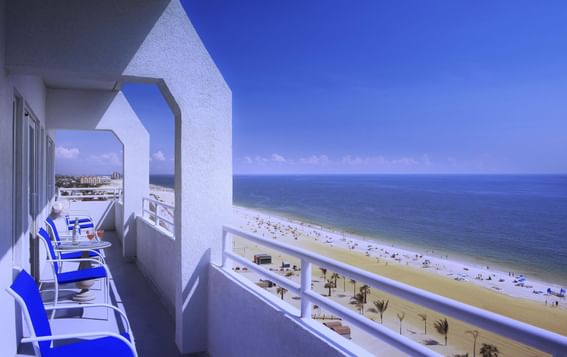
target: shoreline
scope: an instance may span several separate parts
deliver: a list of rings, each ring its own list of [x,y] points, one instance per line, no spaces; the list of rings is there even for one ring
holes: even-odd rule
[[[237,205],[232,205],[235,211],[241,210],[250,215],[259,215],[282,224],[289,224],[325,233],[324,239],[314,239],[317,242],[348,251],[359,253],[393,263],[406,263],[411,268],[424,269],[433,274],[465,282],[507,295],[514,298],[520,298],[545,304],[546,299],[550,303],[558,299],[561,303],[560,307],[567,308],[564,299],[554,296],[545,295],[548,287],[557,292],[564,286],[560,284],[539,279],[532,279],[528,276],[503,269],[499,266],[488,266],[466,260],[448,258],[429,253],[422,253],[412,248],[404,247],[392,242],[369,238],[352,233],[345,232],[311,222],[305,222],[292,217],[283,216],[268,210],[264,211]],[[517,286],[512,282],[523,275],[526,279],[525,287]],[[425,260],[430,260],[429,268],[423,268]],[[542,291],[536,294],[532,291]],[[373,246],[369,251],[368,246]],[[514,276],[508,275],[513,272]]]
[[[359,232],[346,230],[339,226],[323,225],[318,222],[312,221],[293,214],[287,214],[265,208],[259,208],[232,204],[235,207],[260,213],[295,224],[305,224],[324,232],[330,234],[347,236],[351,239],[363,241],[365,244],[369,243],[401,250],[414,255],[417,254],[427,256],[428,258],[438,259],[455,263],[460,263],[466,266],[480,270],[490,267],[488,270],[504,274],[508,277],[508,272],[513,273],[517,276],[532,277],[529,282],[536,282],[540,285],[545,285],[545,291],[548,287],[557,292],[562,288],[567,288],[567,281],[556,280],[557,276],[546,276],[540,272],[520,267],[516,267],[480,258],[472,257],[460,252],[437,249],[433,249],[415,244],[409,244],[405,242],[374,234],[365,235]]]

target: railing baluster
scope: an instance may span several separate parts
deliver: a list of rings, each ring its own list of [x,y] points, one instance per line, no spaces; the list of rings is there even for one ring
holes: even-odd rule
[[[231,261],[230,261],[225,253],[226,252],[232,251],[232,241],[233,241],[231,233],[230,233],[225,230],[223,230],[222,245],[222,267],[228,270],[232,270],[232,266]]]

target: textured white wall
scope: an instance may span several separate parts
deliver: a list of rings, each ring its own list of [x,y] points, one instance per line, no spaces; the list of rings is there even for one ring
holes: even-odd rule
[[[149,195],[149,134],[121,92],[100,91],[92,90],[73,90],[49,89],[47,93],[47,113],[49,129],[104,130],[111,130],[123,144],[124,188],[122,225],[117,226],[117,231],[123,242],[123,252],[125,256],[136,257],[136,233],[135,216],[142,214],[142,198]]]
[[[179,2],[173,0],[161,15],[130,62],[124,73],[131,76],[163,79],[162,88],[169,103],[173,103],[176,116],[176,192],[180,193],[176,198],[176,240],[180,275],[176,289],[176,342],[181,351],[185,353],[206,350],[207,332],[208,276],[209,262],[220,262],[222,225],[230,220],[232,200],[232,103],[230,91],[188,19]]]
[[[296,318],[291,316],[284,311],[260,296],[251,289],[245,287],[218,267],[210,266],[210,282],[209,319],[209,352],[211,356],[236,357],[244,356],[249,357],[261,356],[282,357],[296,356],[323,357],[346,356],[342,352],[298,322]],[[342,343],[343,337],[336,335],[335,339]]]
[[[136,262],[139,268],[142,272],[153,284],[169,312],[174,316],[175,310],[175,288],[178,277],[178,273],[174,258],[176,255],[176,242],[172,237],[160,230],[155,228],[153,224],[141,217],[137,217],[138,247],[138,254]]]

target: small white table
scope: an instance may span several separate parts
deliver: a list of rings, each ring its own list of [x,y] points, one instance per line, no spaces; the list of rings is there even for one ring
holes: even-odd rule
[[[98,240],[86,241],[82,240],[74,244],[70,241],[61,242],[57,247],[59,250],[66,251],[82,251],[82,258],[89,258],[89,250],[96,250],[108,248],[112,246],[111,242]],[[81,291],[72,297],[73,300],[80,303],[85,303],[95,299],[95,295],[90,290],[95,281],[93,280],[78,281],[76,285]],[[79,263],[79,270],[84,269],[88,269],[92,267],[91,261],[84,261]]]

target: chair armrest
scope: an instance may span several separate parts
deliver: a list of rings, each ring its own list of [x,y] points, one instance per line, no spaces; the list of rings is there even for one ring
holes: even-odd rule
[[[89,262],[96,263],[99,265],[104,265],[106,264],[101,264],[101,262],[95,259],[91,258],[73,258],[71,259],[49,259],[45,260],[48,262],[55,263],[77,262]]]
[[[90,252],[102,258],[102,254],[98,251],[94,249],[90,249],[78,248],[76,249],[55,249],[56,251],[61,253],[78,252]],[[64,259],[67,260],[69,259]]]
[[[74,259],[46,259],[47,262],[53,263],[57,263],[78,262],[89,262],[98,264],[99,266],[104,268],[106,272],[107,277],[109,280],[111,276],[110,271],[107,265],[95,259],[91,258],[78,258]]]
[[[137,357],[137,354],[134,343],[128,340],[124,337],[116,333],[110,332],[103,331],[99,332],[91,332],[81,333],[65,334],[45,336],[33,337],[24,337],[21,341],[22,343],[61,340],[88,337],[104,337],[104,336],[117,338],[127,345],[130,349],[132,351],[133,355]]]
[[[89,303],[87,304],[60,304],[53,306],[45,306],[45,310],[47,311],[65,309],[89,308],[96,307],[102,307],[116,311],[120,314],[124,321],[126,325],[126,329],[133,341],[134,341],[134,338],[129,321],[125,313],[117,307],[109,304],[99,303]]]

